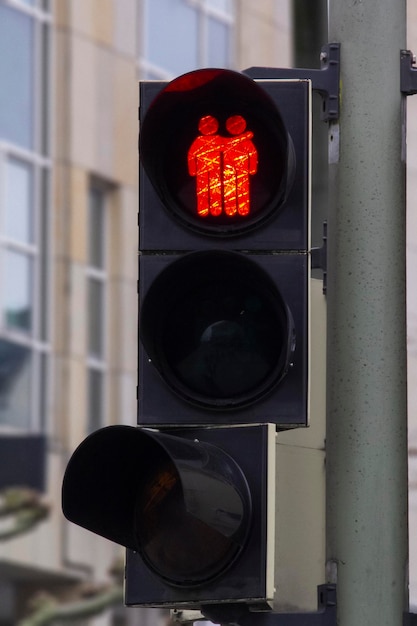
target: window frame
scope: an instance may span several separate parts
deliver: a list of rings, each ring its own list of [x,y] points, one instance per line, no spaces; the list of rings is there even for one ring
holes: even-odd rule
[[[15,328],[7,325],[5,305],[6,299],[0,284],[0,339],[29,350],[31,366],[30,372],[27,422],[23,425],[9,422],[0,422],[0,432],[4,431],[37,433],[46,431],[50,428],[49,413],[51,383],[50,379],[51,329],[51,242],[51,176],[52,168],[50,128],[52,123],[49,112],[52,98],[51,89],[52,57],[50,53],[52,46],[52,14],[49,0],[37,0],[36,6],[30,6],[22,0],[2,0],[1,4],[33,18],[33,58],[30,69],[34,78],[32,90],[34,109],[31,148],[26,148],[0,137],[0,268],[4,268],[4,258],[10,252],[15,252],[31,259],[33,268],[30,292],[31,323],[29,329]],[[31,240],[26,242],[8,235],[4,230],[5,223],[8,162],[13,160],[20,162],[31,169],[31,189],[29,194],[30,204],[28,208],[33,219]],[[35,79],[41,77],[39,88]]]

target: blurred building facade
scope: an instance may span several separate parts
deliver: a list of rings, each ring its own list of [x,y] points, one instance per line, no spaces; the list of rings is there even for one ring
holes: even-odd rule
[[[137,257],[137,148],[139,79],[167,79],[196,67],[215,66],[243,69],[252,65],[287,66],[292,65],[292,0],[45,0],[0,0],[0,491],[0,510],[5,487],[27,485],[41,491],[49,505],[49,517],[31,530],[2,541],[3,517],[0,517],[0,626],[17,625],[29,609],[28,600],[39,591],[49,593],[60,602],[80,601],[79,583],[115,585],[110,571],[123,553],[116,546],[64,521],[59,503],[62,476],[72,451],[89,432],[112,423],[134,424],[136,415]],[[410,578],[412,603],[417,611],[417,490],[417,292],[415,281],[417,262],[417,214],[414,207],[417,194],[417,96],[408,99],[408,287],[410,487]],[[104,626],[159,623],[159,611],[128,610],[118,606],[82,623]],[[417,53],[417,6],[408,2],[408,47]]]
[[[114,423],[136,424],[137,256],[138,152],[138,79],[167,79],[196,67],[213,66],[243,69],[252,65],[291,66],[291,0],[131,0],[0,0],[0,453],[13,469],[4,474],[0,457],[0,488],[25,485],[41,491],[49,504],[49,517],[32,529],[0,543],[0,626],[17,625],[29,611],[28,600],[40,591],[49,593],[60,602],[80,601],[79,583],[114,585],[110,572],[123,550],[65,521],[60,510],[61,479],[71,452],[90,431]],[[119,606],[82,623],[104,626],[157,623],[158,612],[127,610]]]

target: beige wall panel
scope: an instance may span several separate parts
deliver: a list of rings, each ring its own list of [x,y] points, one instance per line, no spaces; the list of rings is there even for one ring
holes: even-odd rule
[[[68,400],[69,388],[68,384],[71,361],[66,355],[64,356],[55,352],[52,358],[51,366],[53,369],[53,391],[51,415],[52,415],[51,424],[49,431],[52,440],[60,443],[67,441],[67,433],[69,428],[68,407]],[[56,333],[60,335],[65,333]]]
[[[68,274],[67,261],[65,258],[59,258],[55,260],[53,268],[53,300],[52,304],[53,334],[52,339],[55,353],[62,354],[66,352],[68,345],[68,336],[67,331],[69,315],[69,301],[68,282],[67,278]]]
[[[97,133],[97,82],[96,49],[92,42],[80,37],[74,37],[72,41],[71,58],[71,97],[70,101],[71,131],[71,148],[70,157],[72,161],[89,169],[94,169],[95,159],[95,149]]]
[[[102,176],[110,180],[114,179],[113,163],[114,145],[113,121],[115,113],[114,108],[114,97],[113,93],[115,78],[115,72],[117,68],[116,56],[110,49],[97,46],[95,50],[96,54],[96,81],[95,104],[96,126],[93,170],[97,172]]]
[[[80,168],[72,167],[70,174],[71,189],[70,193],[71,203],[71,215],[70,222],[71,226],[70,255],[71,260],[76,262],[85,264],[87,259],[87,226],[88,196],[89,180],[86,171]]]
[[[55,49],[53,71],[54,82],[52,95],[54,108],[53,123],[53,152],[56,159],[63,159],[67,156],[69,127],[68,109],[69,87],[69,60],[70,38],[67,32],[62,30],[56,30],[54,36],[54,43]]]
[[[122,549],[109,541],[82,528],[72,523],[68,523],[66,551],[67,549],[67,558],[76,565],[86,565],[92,567],[93,575],[89,578],[99,582],[109,581],[111,577],[109,571]]]
[[[76,32],[88,37],[92,37],[94,30],[93,22],[94,14],[94,0],[59,0],[57,1],[67,3],[70,13],[70,24],[67,25]]]
[[[93,547],[93,543],[97,537],[90,532],[72,523],[68,523],[67,530],[67,544],[66,548],[68,560],[76,564],[84,564],[93,563],[94,554]]]
[[[68,252],[69,230],[70,219],[69,218],[69,176],[70,168],[61,162],[56,162],[53,170],[52,197],[52,218],[51,223],[53,247],[53,255],[57,258],[67,257]]]
[[[116,57],[116,62],[113,87],[114,105],[114,122],[113,130],[115,147],[113,169],[115,173],[115,178],[123,184],[133,187],[137,187],[138,172],[138,155],[137,151],[138,139],[138,84],[135,64],[121,57]]]
[[[92,5],[92,10],[94,34],[94,38],[103,45],[112,46],[113,44],[114,5],[117,3],[117,0],[88,0]]]
[[[106,410],[106,426],[120,423],[119,422],[119,395],[120,395],[118,383],[118,369],[109,369],[106,375],[106,403],[107,401]]]
[[[120,370],[134,371],[136,367],[137,335],[137,304],[136,281],[134,283],[121,279],[110,282],[109,287],[109,299],[111,303],[109,321],[110,326],[109,331],[110,356],[111,367],[115,367]]]
[[[417,42],[417,3],[413,0],[407,0],[407,45],[415,54],[416,52],[415,46]]]
[[[123,279],[132,281],[136,284],[137,277],[138,241],[138,228],[137,223],[138,203],[137,190],[134,188],[122,186],[112,196],[110,212],[110,250],[109,254],[110,260],[109,273],[110,277],[123,277]]]
[[[274,66],[283,67],[290,66],[291,62],[290,24],[291,20],[289,0],[282,0],[275,2],[264,0],[254,3],[249,0],[243,0],[238,12],[238,20],[237,63],[240,70],[252,66]]]
[[[244,0],[245,11],[253,15],[257,15],[262,19],[269,22],[274,21],[279,21],[284,22],[288,17],[290,6],[289,0],[258,0],[256,3],[251,0]]]
[[[137,379],[136,370],[133,372],[125,372],[115,369],[110,371],[107,377],[107,384],[109,388],[108,424],[123,424],[132,426],[136,426],[136,391]]]
[[[61,27],[68,27],[70,23],[71,19],[71,4],[66,0],[55,0],[54,5],[54,19],[56,26]]]
[[[67,382],[68,388],[68,407],[67,418],[68,422],[66,426],[68,433],[68,440],[66,443],[67,449],[73,451],[86,436],[86,400],[87,396],[86,381],[86,366],[84,361],[72,358],[69,364],[69,377]]]
[[[136,57],[137,52],[136,43],[137,32],[139,31],[137,0],[114,0],[114,4],[113,8],[114,14],[114,44],[119,52],[132,57]]]
[[[120,423],[135,426],[137,422],[137,408],[136,397],[137,375],[136,369],[133,373],[122,373],[117,376],[119,395],[119,411],[118,418]]]
[[[88,317],[87,316],[87,287],[86,282],[85,266],[77,264],[72,264],[70,277],[71,291],[71,316],[69,321],[70,327],[70,352],[78,358],[86,359],[86,337]]]

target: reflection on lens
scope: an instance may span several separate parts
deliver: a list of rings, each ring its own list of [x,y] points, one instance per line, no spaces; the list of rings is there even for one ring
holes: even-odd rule
[[[185,297],[175,303],[168,321],[164,341],[166,357],[173,371],[183,383],[198,393],[215,398],[228,398],[249,392],[261,384],[276,366],[277,356],[281,354],[284,335],[275,311],[268,299],[251,287],[238,282],[220,281],[193,290]]]
[[[233,541],[188,513],[185,508],[184,499],[179,475],[173,463],[167,459],[165,465],[152,468],[143,481],[137,506],[136,521],[136,530],[142,556],[149,566],[158,574],[174,584],[198,584],[211,578],[224,569],[236,555],[238,548]]]

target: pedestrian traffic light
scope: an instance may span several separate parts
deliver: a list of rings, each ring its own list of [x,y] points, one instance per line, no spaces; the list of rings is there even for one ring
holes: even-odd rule
[[[194,71],[168,83],[148,82],[141,83],[140,134],[139,279],[139,355],[138,424],[163,427],[172,426],[272,422],[284,427],[307,426],[309,399],[309,259],[310,81],[255,81],[235,71],[210,69]]]
[[[308,512],[303,504],[295,508],[290,475],[286,475],[284,459],[294,468],[306,467],[307,447],[284,443],[276,465],[276,431],[309,425],[309,200],[311,85],[308,80],[257,82],[235,71],[211,69],[192,72],[167,83],[145,82],[141,84],[140,119],[138,427],[112,426],[97,431],[80,444],[69,462],[63,484],[63,511],[68,519],[127,548],[125,599],[128,605],[192,608],[241,605],[257,611],[270,608],[274,598],[274,554],[288,555],[280,536],[288,536],[274,519],[276,493],[281,499],[287,515],[298,515],[297,532],[287,539],[291,546],[304,545],[300,538]],[[322,468],[322,456],[314,450],[311,474],[318,475]],[[291,562],[288,571],[289,580],[300,581]],[[296,488],[304,497],[306,490],[297,473]]]
[[[63,510],[66,517],[81,526],[128,548],[125,593],[125,604],[133,605],[198,607],[202,605],[226,602],[247,602],[254,606],[266,608],[273,597],[275,444],[275,429],[271,424],[244,427],[204,429],[188,429],[174,434],[127,426],[112,426],[98,430],[83,441],[70,459],[63,482]]]

